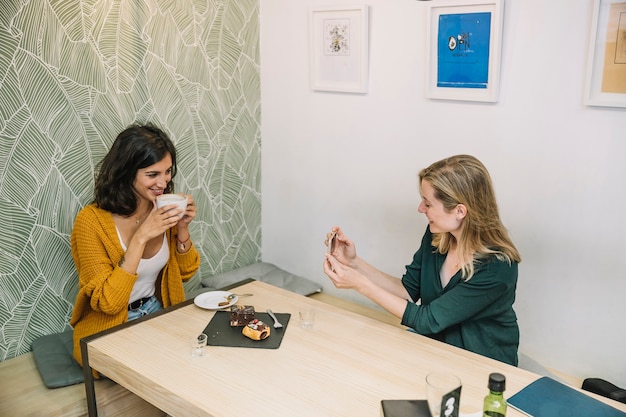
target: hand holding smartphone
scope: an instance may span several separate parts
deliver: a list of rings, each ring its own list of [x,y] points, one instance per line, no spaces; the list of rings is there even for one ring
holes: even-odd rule
[[[333,250],[334,251],[336,243],[336,233],[337,232],[333,231],[328,239],[327,252],[327,253],[332,254]]]

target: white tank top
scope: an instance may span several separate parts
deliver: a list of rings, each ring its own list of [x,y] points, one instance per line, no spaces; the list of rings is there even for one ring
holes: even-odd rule
[[[169,249],[166,236],[164,233],[162,247],[153,257],[146,259],[141,259],[137,268],[137,273],[138,277],[131,292],[129,300],[129,304],[139,299],[149,297],[155,294],[155,284],[160,272],[167,263],[169,256]],[[126,252],[127,248],[122,239],[119,229],[116,229],[121,246]]]

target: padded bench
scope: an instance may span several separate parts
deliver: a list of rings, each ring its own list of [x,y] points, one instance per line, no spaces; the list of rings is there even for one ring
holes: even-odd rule
[[[203,292],[209,291],[231,286],[231,285],[249,278],[283,288],[301,295],[308,296],[319,293],[323,290],[321,285],[309,279],[293,274],[282,269],[273,264],[264,262],[258,262],[256,263],[212,276],[202,277],[200,281],[202,287],[189,291],[186,295],[187,299],[193,298]]]

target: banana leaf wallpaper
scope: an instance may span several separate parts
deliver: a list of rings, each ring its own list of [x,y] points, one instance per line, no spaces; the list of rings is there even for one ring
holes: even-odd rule
[[[258,0],[2,0],[0,7],[0,361],[28,352],[34,338],[67,329],[77,289],[77,277],[68,240],[77,211],[92,201],[95,169],[118,133],[131,123],[151,122],[165,130],[177,146],[179,172],[175,179],[177,192],[193,193],[199,212],[192,226],[192,237],[203,258],[199,273],[186,285],[188,290],[200,287],[199,278],[256,262],[261,256],[259,19]]]

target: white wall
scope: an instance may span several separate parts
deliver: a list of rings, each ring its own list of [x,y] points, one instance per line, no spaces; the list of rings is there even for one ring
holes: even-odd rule
[[[493,176],[503,220],[522,254],[516,307],[521,330],[521,351],[547,366],[581,377],[598,376],[626,387],[626,278],[626,235],[626,109],[586,107],[582,101],[593,0],[506,0],[505,10],[500,101],[495,104],[434,101],[424,98],[425,58],[425,24],[427,3],[413,0],[343,0],[327,1],[261,0],[261,22],[263,260],[322,283],[327,292],[357,301],[369,302],[354,292],[336,290],[322,271],[325,232],[338,224],[355,240],[360,255],[384,271],[400,276],[418,246],[427,222],[418,211],[417,171],[438,159],[457,153],[471,153],[483,161]],[[313,92],[309,86],[309,7],[331,4],[370,5],[370,72],[369,93],[364,95]]]

